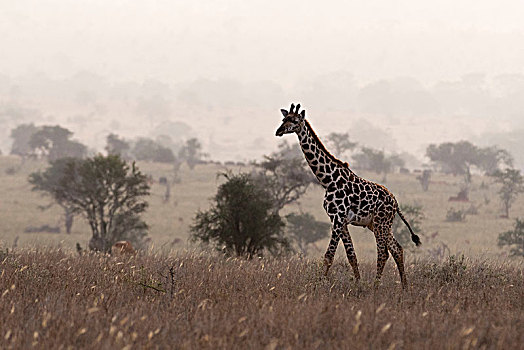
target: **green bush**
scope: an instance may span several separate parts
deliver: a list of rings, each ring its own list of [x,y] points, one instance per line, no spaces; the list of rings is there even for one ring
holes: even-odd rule
[[[227,180],[224,184],[220,185],[211,208],[206,211],[199,211],[196,215],[191,229],[193,241],[199,241],[203,243],[209,243],[229,255],[244,256],[250,258],[261,255],[266,251],[276,255],[289,249],[289,241],[283,237],[284,222],[274,210],[274,204],[271,196],[262,188],[247,174],[240,174],[236,175],[224,174]]]
[[[449,208],[446,215],[446,221],[451,222],[460,222],[464,221],[466,217],[466,213],[463,210],[459,209]]]
[[[307,250],[307,246],[321,239],[328,237],[330,232],[331,224],[326,222],[317,221],[310,213],[291,213],[285,217],[287,222],[286,229],[287,233],[295,243],[301,252],[305,254]]]
[[[498,237],[498,246],[501,247],[507,246],[510,247],[510,255],[524,257],[524,221],[517,218],[515,221],[514,229],[500,234]]]

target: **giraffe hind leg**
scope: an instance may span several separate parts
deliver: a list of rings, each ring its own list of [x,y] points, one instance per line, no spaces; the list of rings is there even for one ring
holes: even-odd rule
[[[388,248],[396,263],[398,269],[403,289],[407,288],[407,281],[405,275],[403,257],[403,248],[394,237],[390,231],[388,243]]]
[[[381,228],[377,225],[374,225],[375,231],[375,235],[377,246],[377,262],[376,283],[377,285],[380,281],[385,265],[389,257],[387,237],[386,231],[387,233],[388,231]]]

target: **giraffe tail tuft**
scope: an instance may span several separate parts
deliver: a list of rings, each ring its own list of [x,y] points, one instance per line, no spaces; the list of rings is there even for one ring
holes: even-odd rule
[[[416,246],[420,246],[422,244],[420,240],[419,236],[413,233],[411,235],[412,240],[415,244]]]
[[[421,241],[418,235],[415,234],[409,224],[400,210],[401,209],[397,207],[397,212],[399,216],[406,225],[408,228],[411,234],[411,238],[413,242],[414,242],[416,246],[420,246],[421,245]]]

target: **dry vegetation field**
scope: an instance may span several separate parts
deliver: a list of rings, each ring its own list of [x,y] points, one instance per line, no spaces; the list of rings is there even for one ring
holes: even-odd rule
[[[295,257],[276,259],[257,259],[250,261],[213,256],[208,254],[184,253],[168,256],[146,254],[121,260],[108,256],[88,254],[79,256],[57,250],[20,250],[1,257],[0,348],[42,348],[49,349],[72,348],[111,349],[117,348],[244,349],[513,349],[521,348],[524,341],[524,282],[521,265],[495,263],[472,259],[449,259],[441,263],[410,259],[407,266],[410,287],[405,293],[401,290],[395,269],[389,263],[380,287],[376,290],[371,283],[375,264],[362,263],[363,281],[357,285],[350,276],[348,265],[340,262],[333,267],[330,276],[323,278],[321,266],[313,260]]]
[[[278,349],[297,348],[442,349],[453,348],[518,349],[524,344],[524,282],[522,259],[509,258],[496,244],[498,234],[512,228],[515,216],[524,217],[524,197],[519,198],[510,212],[511,219],[500,218],[500,203],[489,178],[474,176],[469,203],[450,203],[448,198],[457,194],[462,178],[436,174],[428,192],[423,192],[414,174],[390,174],[386,184],[401,203],[422,205],[426,217],[422,224],[422,249],[406,249],[409,290],[402,292],[394,261],[389,260],[379,289],[373,287],[376,251],[373,234],[360,228],[350,228],[364,280],[357,285],[341,252],[328,277],[323,277],[320,261],[327,244],[327,238],[311,248],[308,257],[265,258],[249,261],[226,258],[203,252],[185,242],[196,209],[206,209],[221,180],[215,175],[226,168],[216,165],[197,166],[194,172],[182,166],[179,184],[173,185],[171,201],[162,203],[163,187],[155,181],[146,218],[153,246],[136,257],[120,258],[92,254],[79,255],[73,250],[77,241],[85,247],[90,235],[88,225],[79,217],[75,219],[72,234],[24,233],[26,226],[63,226],[61,210],[56,206],[43,211],[39,207],[50,203],[50,199],[30,191],[27,175],[46,166],[41,162],[22,162],[16,157],[0,157],[0,310],[0,348],[184,348],[253,348]],[[322,190],[313,187],[301,201],[300,208],[321,220],[328,220],[322,208]],[[458,223],[444,222],[448,208],[467,209],[474,204],[479,212]],[[140,168],[155,179],[171,176],[171,166],[139,162]],[[381,180],[377,175],[363,173],[366,178]],[[444,243],[451,250],[437,254]]]
[[[455,196],[460,189],[462,178],[439,174],[433,175],[429,191],[423,192],[416,178],[417,174],[389,174],[386,186],[394,193],[401,204],[422,205],[425,218],[421,225],[423,246],[416,252],[417,256],[423,256],[440,248],[444,242],[449,248],[451,254],[463,254],[497,259],[505,257],[505,251],[496,247],[497,235],[513,227],[515,217],[524,217],[524,196],[520,196],[510,212],[510,219],[501,218],[501,205],[491,178],[474,176],[469,203],[458,203],[448,202],[449,196]],[[38,207],[51,203],[50,199],[31,191],[27,179],[29,173],[47,166],[42,162],[26,162],[22,164],[19,158],[0,155],[0,192],[2,196],[0,204],[0,246],[11,248],[14,240],[18,236],[17,247],[50,246],[73,250],[77,241],[85,247],[90,237],[89,225],[80,217],[75,218],[72,235],[64,234],[62,212],[58,205],[43,211]],[[171,200],[165,204],[162,199],[165,189],[157,180],[163,176],[168,178],[173,174],[171,165],[151,163],[138,163],[140,169],[157,181],[152,185],[149,208],[144,218],[150,226],[150,235],[153,245],[152,250],[166,252],[188,247],[186,241],[195,211],[209,207],[209,200],[215,193],[223,178],[217,178],[217,173],[225,171],[227,167],[216,165],[197,166],[193,172],[183,165],[180,174],[180,182],[171,188]],[[359,259],[374,259],[377,250],[372,232],[351,226],[350,230]],[[323,192],[320,186],[311,188],[301,201],[300,207],[303,211],[312,213],[318,220],[329,221],[322,207]],[[478,214],[467,216],[464,222],[445,222],[448,208],[468,210],[472,205],[478,208]],[[43,225],[62,226],[62,234],[43,233],[23,233],[26,227]],[[310,249],[310,255],[317,257],[323,254],[328,242],[327,237]],[[383,178],[373,173],[356,172],[360,175],[379,182]],[[244,167],[232,166],[232,171],[250,171]],[[12,175],[7,174],[6,170],[12,168],[18,170]],[[287,210],[298,211],[296,204]],[[177,244],[171,244],[176,238],[180,239]]]

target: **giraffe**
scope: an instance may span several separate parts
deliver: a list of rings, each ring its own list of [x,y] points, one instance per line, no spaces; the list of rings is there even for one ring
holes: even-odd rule
[[[302,150],[307,162],[320,184],[325,190],[323,206],[330,219],[332,226],[331,238],[324,259],[326,276],[332,264],[339,241],[342,240],[348,261],[352,268],[356,281],[361,280],[354,248],[348,229],[348,224],[367,228],[374,233],[377,246],[377,259],[376,284],[379,283],[385,264],[391,252],[398,268],[403,289],[407,287],[403,259],[403,249],[393,235],[391,229],[394,218],[397,213],[411,232],[411,238],[417,246],[421,244],[419,237],[413,232],[409,224],[401,212],[396,199],[392,193],[384,186],[357,176],[349,167],[348,163],[343,162],[331,155],[319,139],[310,124],[305,118],[305,110],[299,113],[300,105],[291,104],[290,110],[280,109],[284,117],[281,125],[276,132],[276,136],[280,137],[286,134],[296,133]]]

